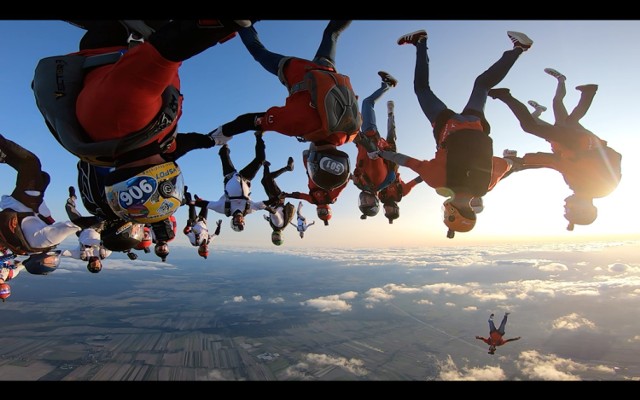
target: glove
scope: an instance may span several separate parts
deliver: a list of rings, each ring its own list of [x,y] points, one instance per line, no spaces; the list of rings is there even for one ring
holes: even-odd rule
[[[69,189],[69,196],[70,198],[74,197],[72,198],[77,198],[75,190],[75,188],[74,186],[70,186]]]
[[[377,151],[369,152],[367,153],[368,157],[372,160],[378,159],[379,158],[380,150],[375,150]]]
[[[216,223],[217,226],[220,227],[222,222],[222,221],[220,218]]]
[[[265,210],[269,212],[270,214],[274,214],[276,213],[275,209],[271,208],[273,207],[267,206],[265,204]]]

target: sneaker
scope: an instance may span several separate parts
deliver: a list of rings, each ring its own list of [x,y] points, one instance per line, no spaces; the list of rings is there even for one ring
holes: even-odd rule
[[[383,71],[379,71],[378,74],[381,77],[382,81],[389,85],[389,86],[394,87],[397,85],[398,81],[391,75],[387,72]]]
[[[294,169],[294,161],[293,157],[289,157],[287,163],[287,167],[289,171],[293,171]]]
[[[498,99],[511,96],[510,95],[510,89],[506,88],[497,88],[493,89],[488,90],[488,96],[492,97],[494,99]]]
[[[219,146],[225,145],[228,141],[232,139],[232,137],[224,136],[222,132],[222,125],[217,128],[208,134],[208,135],[212,141],[214,141],[215,145],[221,145]]]
[[[493,319],[494,318],[494,314],[492,313],[489,318],[489,319]]]
[[[268,167],[267,168],[271,166],[271,163],[270,162],[265,160],[265,162],[264,160],[262,164],[264,167]]]
[[[517,150],[514,150],[507,149],[503,150],[503,157],[517,157]]]
[[[426,40],[428,36],[426,31],[424,30],[419,30],[414,32],[406,34],[400,37],[397,41],[397,45],[411,44],[415,45],[422,40]]]
[[[387,103],[387,108],[388,114],[390,114],[394,113],[394,101],[390,100]]]
[[[523,33],[519,32],[512,31],[508,31],[507,34],[512,42],[514,46],[514,48],[518,47],[526,51],[532,46],[533,42],[528,36]]]
[[[533,100],[529,100],[528,103],[531,106],[536,110],[541,110],[539,111],[543,112],[547,110],[547,107],[541,105],[535,101]]]
[[[566,76],[561,73],[558,71],[552,68],[546,68],[545,67],[544,72],[558,79],[559,80],[566,80]]]
[[[581,85],[576,87],[575,89],[581,91],[593,91],[593,92],[597,91],[598,87],[598,85],[596,84],[584,84],[586,85]]]
[[[508,316],[510,313],[511,312],[505,312],[505,316]]]

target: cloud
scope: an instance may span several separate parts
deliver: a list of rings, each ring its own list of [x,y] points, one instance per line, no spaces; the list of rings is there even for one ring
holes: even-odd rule
[[[556,381],[577,381],[583,379],[577,374],[582,373],[593,372],[614,375],[615,369],[602,365],[591,366],[579,363],[572,360],[559,357],[553,354],[544,355],[534,350],[520,352],[516,364],[523,374],[529,379],[533,380]]]
[[[176,266],[168,262],[133,260],[109,257],[102,261],[103,265],[103,271],[113,270],[124,271],[130,270],[137,271],[151,271],[174,270],[178,268]],[[55,272],[79,272],[88,273],[86,267],[88,262],[68,257],[62,257],[60,265]]]
[[[566,265],[559,263],[555,262],[551,262],[553,263],[543,264],[538,266],[538,269],[542,271],[549,272],[556,272],[567,271],[568,267]]]
[[[363,361],[355,358],[349,359],[342,357],[335,357],[324,354],[309,353],[304,356],[304,360],[287,368],[283,373],[286,378],[298,380],[315,380],[314,372],[318,372],[323,371],[332,366],[339,368],[352,374],[358,376],[364,376],[368,374]]]
[[[285,301],[284,298],[280,297],[274,297],[276,298],[271,298],[267,300],[269,304],[270,303],[274,304],[283,303]]]
[[[244,302],[245,300],[243,296],[234,296],[232,301],[237,303]]]
[[[629,267],[628,265],[620,263],[616,263],[612,264],[609,264],[606,269],[610,272],[619,274],[622,273],[626,272]]]
[[[355,292],[347,292],[342,295],[335,295],[325,296],[307,300],[300,304],[315,308],[322,312],[337,312],[350,311],[352,306],[344,300],[342,296],[348,299],[352,299]]]
[[[372,288],[368,290],[365,294],[365,301],[370,302],[377,302],[390,300],[396,297],[391,293],[387,291],[383,288],[377,287],[379,288]]]
[[[321,367],[332,365],[340,368],[357,376],[364,376],[368,374],[368,372],[364,366],[364,362],[361,360],[353,358],[349,359],[342,357],[334,357],[324,354],[310,353],[305,356],[307,362],[310,364],[315,364]]]
[[[463,307],[462,310],[465,311],[477,311],[478,309],[478,307],[474,306],[466,306],[468,307]]]
[[[594,329],[597,327],[592,321],[582,317],[576,313],[571,313],[571,314],[555,319],[552,323],[552,328],[557,329],[576,330],[581,328]]]
[[[449,283],[437,283],[435,284],[430,284],[422,286],[421,289],[425,291],[431,292],[435,294],[451,294],[462,295],[467,294],[471,291],[473,287],[477,287],[479,285],[476,283],[468,283],[464,285],[461,285]]]
[[[470,367],[466,366],[459,369],[455,364],[451,356],[449,355],[446,360],[440,360],[436,361],[436,365],[439,370],[438,375],[438,379],[444,381],[500,381],[506,379],[506,373],[498,366],[494,366]]]
[[[252,299],[255,301],[261,301],[261,299],[262,299],[260,295],[256,295],[252,296]]]
[[[416,304],[427,305],[431,305],[435,304],[431,301],[427,299],[423,299],[415,301]]]

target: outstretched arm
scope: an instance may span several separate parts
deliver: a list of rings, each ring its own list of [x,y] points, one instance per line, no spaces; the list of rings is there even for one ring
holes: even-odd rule
[[[505,343],[518,340],[522,338],[520,337],[516,337],[514,338],[507,339],[506,338]]]

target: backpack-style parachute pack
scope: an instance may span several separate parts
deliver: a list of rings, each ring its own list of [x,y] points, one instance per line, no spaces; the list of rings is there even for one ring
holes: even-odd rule
[[[177,114],[180,94],[177,88],[170,86],[166,88],[163,94],[163,106],[157,116],[146,127],[123,138],[94,142],[88,136],[78,121],[76,114],[76,102],[83,85],[85,75],[90,68],[116,63],[127,50],[92,56],[70,55],[53,56],[41,59],[37,64],[32,85],[37,106],[44,118],[47,126],[57,141],[67,150],[82,160],[97,166],[114,166],[117,156],[142,147],[173,122]]]
[[[17,212],[8,208],[0,211],[0,241],[16,255],[25,255],[35,253],[46,252],[52,250],[55,246],[40,248],[34,248],[30,246],[25,237],[20,226],[23,219],[27,216],[32,216],[36,214],[29,212]]]
[[[313,142],[322,141],[329,134],[341,133],[347,136],[346,142],[352,141],[362,125],[362,119],[358,105],[358,100],[353,90],[349,77],[336,72],[320,69],[311,69],[305,75],[303,81],[293,86],[291,93],[301,90],[308,90],[311,97],[311,105],[318,111],[322,124],[322,128],[305,136],[304,140]]]

